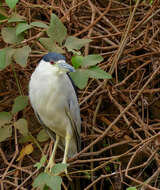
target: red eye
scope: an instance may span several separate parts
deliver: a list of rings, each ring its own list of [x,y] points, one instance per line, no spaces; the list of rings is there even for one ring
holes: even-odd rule
[[[54,64],[54,61],[50,61],[51,64]]]

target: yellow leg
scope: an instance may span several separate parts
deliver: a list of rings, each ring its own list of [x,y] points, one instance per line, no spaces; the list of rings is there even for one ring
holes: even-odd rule
[[[67,158],[69,147],[70,142],[71,138],[69,134],[67,134],[65,138],[65,149],[64,153],[63,162],[64,163],[66,164]]]
[[[70,142],[71,138],[71,137],[68,133],[65,138],[65,149],[64,153],[63,162],[62,163],[66,164],[67,160],[67,158],[69,147]],[[66,175],[71,182],[71,179],[68,174],[67,169],[65,171]]]
[[[53,160],[55,160],[55,156],[58,145],[58,144],[60,137],[57,135],[56,134],[56,139],[52,153],[47,166],[46,167],[45,171],[46,171],[50,170],[51,172],[51,168],[55,165],[55,161]]]

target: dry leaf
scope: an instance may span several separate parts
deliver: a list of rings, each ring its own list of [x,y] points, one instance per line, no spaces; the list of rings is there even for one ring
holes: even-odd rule
[[[25,155],[29,155],[30,154],[33,152],[33,148],[32,144],[29,144],[24,147],[22,149],[19,155],[19,156],[16,161],[22,160],[23,159]]]

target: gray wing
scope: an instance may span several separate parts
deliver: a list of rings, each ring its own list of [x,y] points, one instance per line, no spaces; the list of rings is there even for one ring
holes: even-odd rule
[[[70,94],[69,92],[68,103],[68,110],[67,108],[66,113],[68,117],[70,120],[71,124],[74,134],[77,145],[77,151],[79,152],[81,149],[81,141],[80,139],[81,125],[80,110],[76,94],[75,87],[73,86],[74,84],[70,77],[68,75],[68,80],[70,80],[70,82],[73,88],[74,88],[72,92]]]

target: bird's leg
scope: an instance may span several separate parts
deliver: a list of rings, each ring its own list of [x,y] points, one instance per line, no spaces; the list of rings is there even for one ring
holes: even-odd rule
[[[53,160],[55,160],[55,156],[58,145],[58,144],[60,137],[57,135],[56,134],[56,139],[53,150],[51,155],[47,166],[46,167],[45,171],[46,171],[50,170],[51,172],[51,168],[55,165],[55,161]]]
[[[67,158],[69,147],[70,142],[71,138],[71,137],[67,132],[65,139],[65,149],[64,153],[63,162],[62,163],[66,164]],[[67,170],[65,170],[66,175],[67,174]]]

